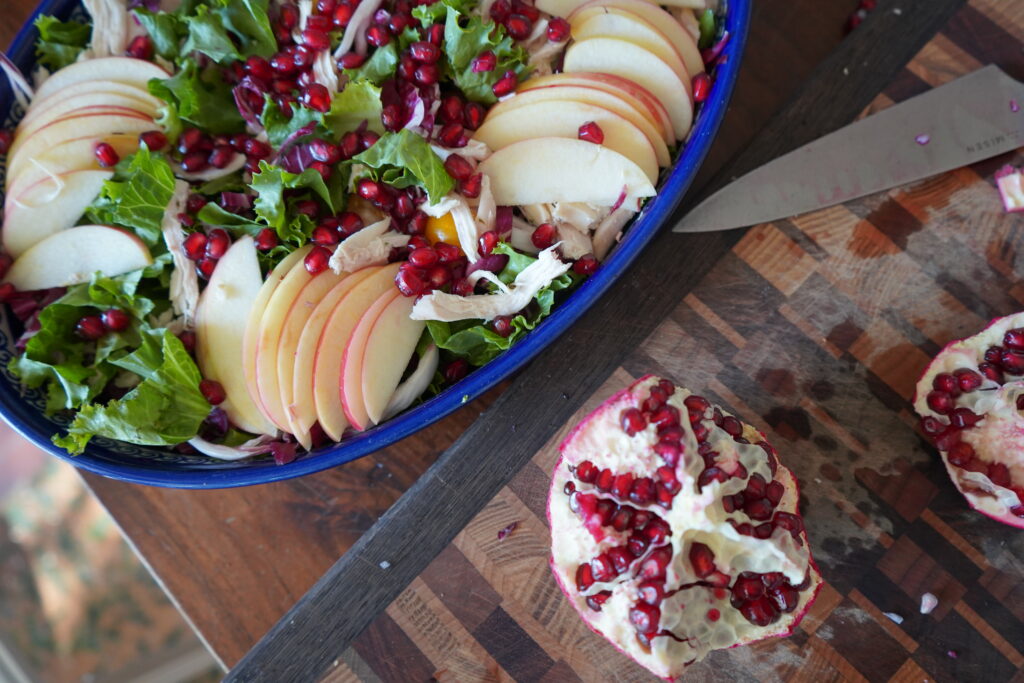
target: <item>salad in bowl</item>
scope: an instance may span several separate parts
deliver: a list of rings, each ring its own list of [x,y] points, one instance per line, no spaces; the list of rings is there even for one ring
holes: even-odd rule
[[[37,67],[27,74],[5,59],[5,70],[24,113],[14,128],[0,132],[5,174],[0,293],[18,340],[6,368],[26,393],[39,395],[55,425],[52,443],[70,455],[83,454],[93,440],[160,448],[187,458],[285,463],[330,444],[350,440],[444,391],[525,339],[609,258],[631,221],[656,194],[661,175],[686,143],[729,36],[720,9],[701,0],[435,0],[167,1],[84,0],[84,13],[67,19],[38,15]]]

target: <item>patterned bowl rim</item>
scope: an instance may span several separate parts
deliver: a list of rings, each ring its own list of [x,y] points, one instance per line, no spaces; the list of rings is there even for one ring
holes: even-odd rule
[[[15,430],[41,449],[86,471],[122,481],[162,487],[196,489],[236,487],[274,482],[319,472],[360,458],[405,438],[443,418],[513,374],[551,344],[597,300],[623,274],[671,216],[698,171],[723,120],[738,74],[750,20],[751,0],[727,0],[726,27],[730,37],[717,68],[711,93],[699,112],[690,139],[663,182],[656,197],[649,201],[606,262],[519,344],[433,398],[379,426],[282,466],[270,460],[222,462],[195,456],[177,454],[163,448],[138,446],[105,439],[93,439],[82,455],[72,457],[49,440],[61,424],[42,415],[43,398],[39,392],[23,389],[5,367],[13,352],[13,338],[5,310],[0,313],[0,414]],[[34,43],[38,34],[31,22],[40,14],[53,14],[65,19],[80,8],[77,0],[43,0],[15,39],[7,56],[27,74],[34,67]],[[0,116],[9,124],[18,113],[12,91],[6,82],[0,84]]]

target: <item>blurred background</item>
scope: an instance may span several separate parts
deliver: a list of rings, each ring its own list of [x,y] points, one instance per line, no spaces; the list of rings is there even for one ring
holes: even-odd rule
[[[91,495],[72,466],[44,454],[0,422],[0,681],[16,683],[57,682],[116,683],[134,681],[150,683],[196,683],[219,680],[221,669],[131,549],[108,514]]]

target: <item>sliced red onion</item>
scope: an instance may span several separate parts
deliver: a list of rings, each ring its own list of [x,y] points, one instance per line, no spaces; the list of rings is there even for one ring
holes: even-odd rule
[[[495,229],[500,236],[511,231],[513,226],[513,208],[509,206],[498,206],[496,210]]]
[[[186,443],[199,452],[210,457],[230,461],[242,459],[265,453],[269,450],[268,444],[274,437],[267,435],[262,435],[235,447],[226,446],[208,441],[200,437],[195,437]]]
[[[494,273],[498,273],[502,271],[508,263],[509,257],[504,254],[491,254],[482,257],[469,266],[466,273],[467,278],[471,274],[477,271],[485,271]]]
[[[221,207],[231,212],[235,213],[252,208],[253,202],[253,198],[248,194],[241,192],[225,192],[221,193],[220,203]]]
[[[292,442],[288,442],[276,441],[269,444],[269,449],[274,459],[276,464],[281,465],[287,464],[295,460],[297,456],[298,443]]]
[[[730,35],[728,31],[724,31],[722,38],[715,44],[701,53],[702,59],[706,66],[710,66],[714,64],[721,54],[730,39]]]
[[[292,133],[281,145],[273,163],[281,166],[290,172],[302,172],[312,161],[312,157],[305,145],[301,150],[298,154],[291,154],[292,148],[296,146],[298,139],[311,134],[316,130],[317,122],[311,122]],[[289,163],[293,167],[289,169]]]
[[[252,110],[247,99],[243,94],[247,91],[251,91],[259,95],[262,101],[264,96],[269,92],[268,86],[259,79],[247,74],[232,91],[233,96],[236,107],[243,118],[249,126],[256,130],[263,130],[259,118],[263,111],[257,112]]]

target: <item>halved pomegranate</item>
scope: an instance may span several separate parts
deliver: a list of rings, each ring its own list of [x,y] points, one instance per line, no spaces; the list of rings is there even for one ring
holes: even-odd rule
[[[647,376],[607,400],[570,433],[562,444],[549,495],[548,512],[552,535],[552,568],[559,585],[586,623],[620,650],[660,677],[673,679],[712,650],[731,647],[773,636],[789,635],[811,604],[821,584],[798,510],[798,484],[760,432],[700,397],[657,377]]]
[[[1024,411],[1024,316],[1024,312],[994,320],[977,335],[950,343],[932,361],[917,384],[914,406],[921,418],[921,431],[938,449],[953,483],[975,510],[1006,524],[1024,528]]]

